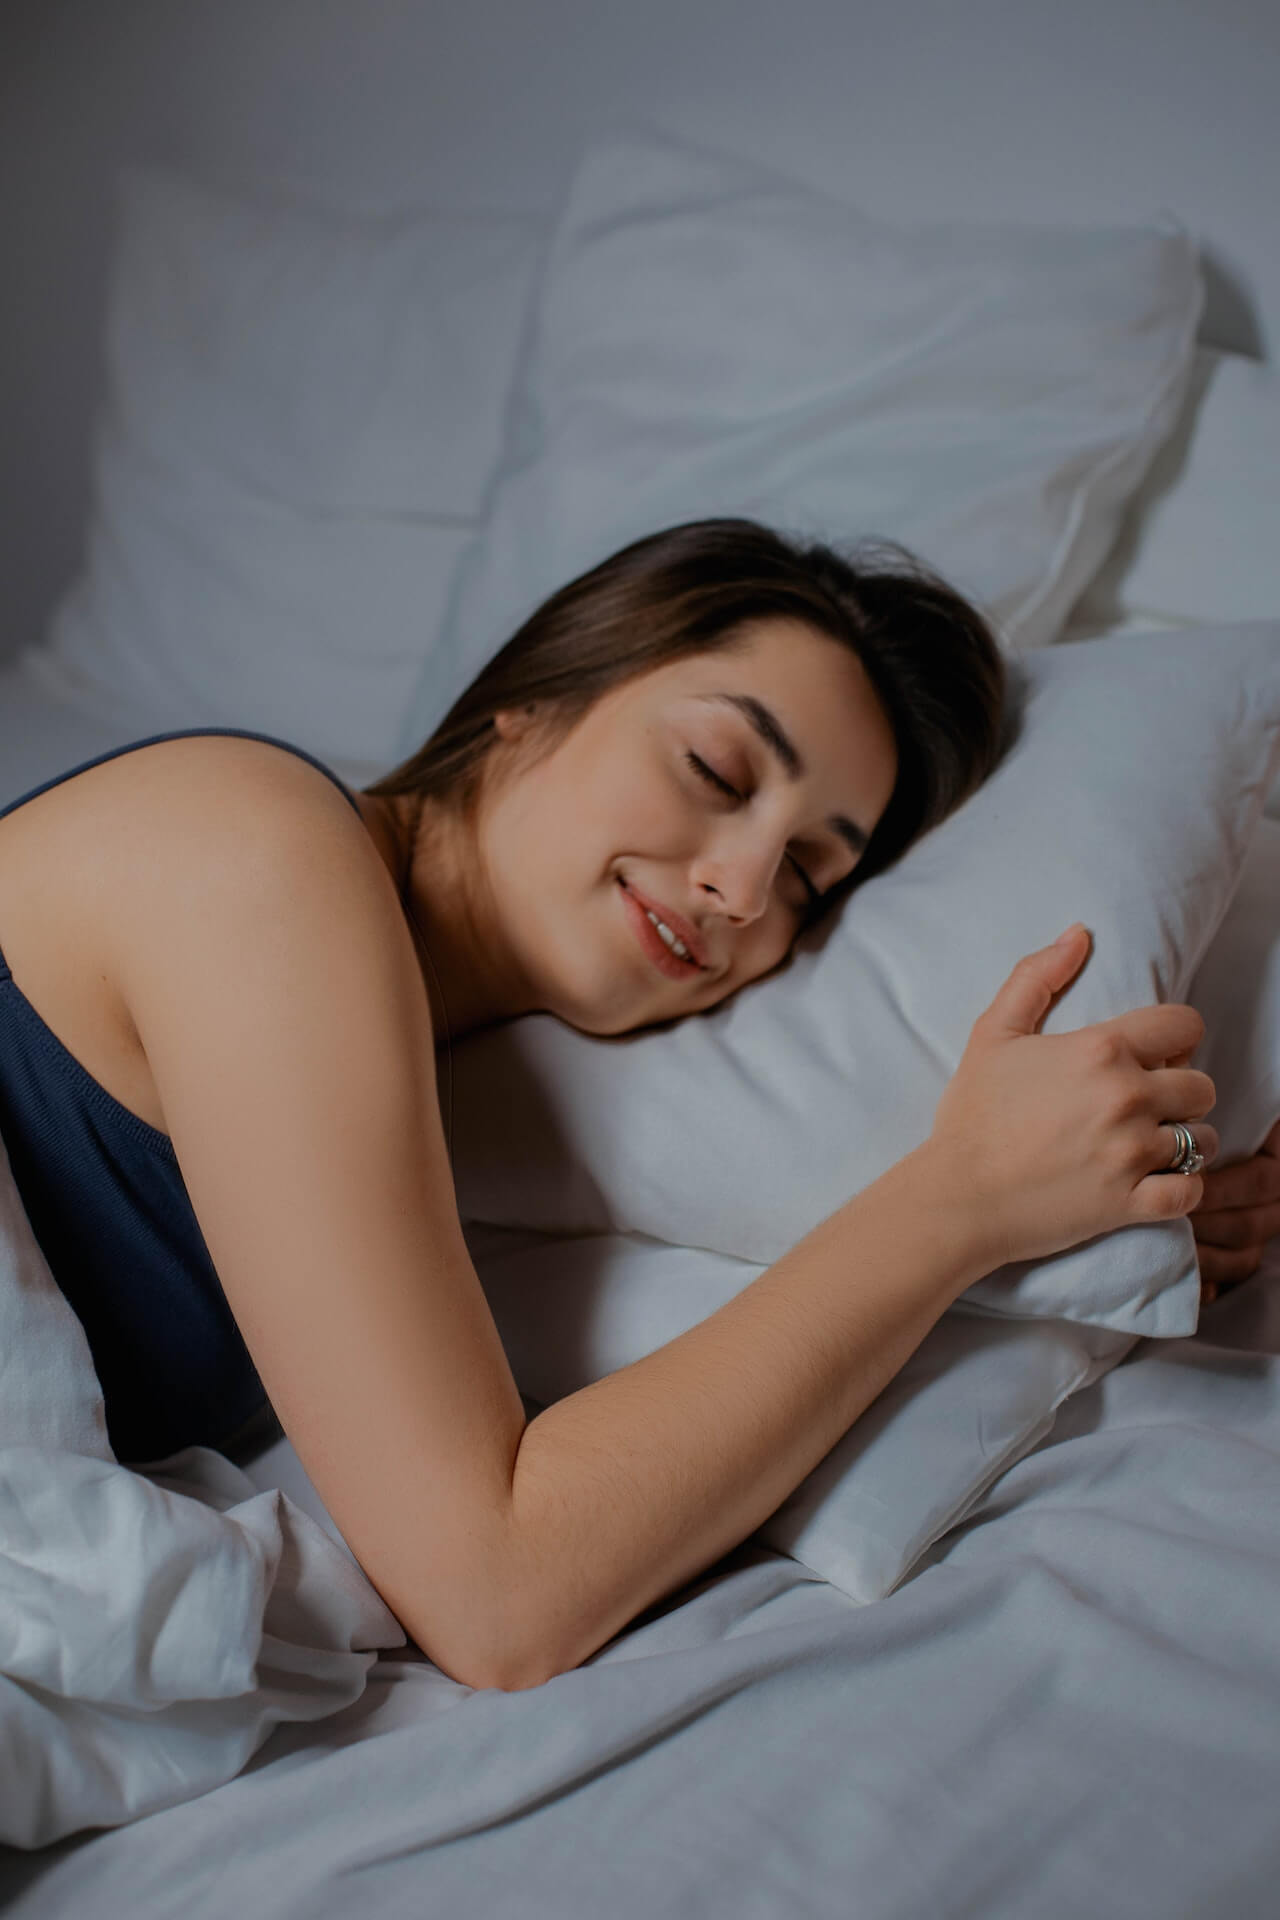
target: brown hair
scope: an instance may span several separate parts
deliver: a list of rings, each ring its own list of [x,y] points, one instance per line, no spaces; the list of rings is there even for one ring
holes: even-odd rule
[[[481,767],[495,739],[494,714],[543,704],[566,732],[603,693],[627,679],[700,651],[730,644],[747,623],[778,615],[803,622],[855,652],[885,710],[897,744],[899,770],[891,799],[848,883],[824,897],[824,903],[888,865],[979,786],[999,757],[1005,697],[1005,669],[996,640],[982,615],[902,547],[883,541],[861,543],[844,556],[825,544],[797,544],[748,519],[711,519],[682,524],[634,542],[566,585],[544,602],[482,669],[417,753],[364,790],[378,796],[414,795],[467,807],[478,789]]]

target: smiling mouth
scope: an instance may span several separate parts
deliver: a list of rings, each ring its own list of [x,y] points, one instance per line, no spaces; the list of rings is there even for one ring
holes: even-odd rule
[[[704,970],[703,966],[693,955],[684,941],[662,918],[658,911],[639,899],[623,879],[618,882],[633,930],[641,946],[656,967],[669,978],[686,979]]]

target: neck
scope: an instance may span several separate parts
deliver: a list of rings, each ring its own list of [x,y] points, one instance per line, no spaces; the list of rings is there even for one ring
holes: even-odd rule
[[[505,956],[473,818],[415,796],[362,797],[362,809],[378,809],[375,818],[365,815],[397,887],[429,997],[438,1048],[468,1032],[530,1010],[530,999]]]

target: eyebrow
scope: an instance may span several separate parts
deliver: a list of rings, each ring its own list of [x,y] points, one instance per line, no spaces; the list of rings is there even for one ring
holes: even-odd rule
[[[771,709],[753,696],[724,691],[707,698],[730,705],[742,713],[757,735],[776,757],[790,780],[799,779],[806,769],[803,758]],[[841,837],[855,854],[863,852],[870,841],[869,833],[845,815],[839,814],[828,817],[827,825]]]

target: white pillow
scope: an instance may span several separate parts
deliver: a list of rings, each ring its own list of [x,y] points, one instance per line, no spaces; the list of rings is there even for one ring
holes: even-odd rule
[[[1219,1097],[1211,1118],[1220,1135],[1219,1165],[1254,1155],[1280,1116],[1280,823],[1263,818],[1247,854],[1231,906],[1186,995],[1206,1021],[1206,1034],[1193,1062],[1213,1078]]]
[[[1124,1357],[1133,1337],[1058,1320],[1019,1320],[955,1308],[948,1312],[877,1400],[757,1532],[757,1540],[799,1561],[861,1603],[881,1598],[902,1580],[922,1553],[957,1522],[992,1481],[1044,1437],[1062,1400]],[[706,1252],[670,1247],[634,1236],[596,1236],[563,1240],[473,1228],[467,1238],[521,1392],[546,1405],[642,1357],[712,1314],[764,1269]]]
[[[615,1041],[590,1038],[540,1014],[477,1034],[454,1051],[454,1169],[463,1218],[554,1233],[630,1231],[767,1264],[923,1140],[973,1024],[1021,955],[1045,945],[1076,918],[1093,930],[1095,948],[1082,973],[1049,1016],[1046,1031],[1068,1031],[1157,1000],[1182,999],[1232,894],[1280,745],[1280,623],[1063,645],[1010,664],[1027,691],[1018,736],[993,775],[966,804],[802,941],[788,969],[694,1020]],[[1001,1268],[969,1296],[1003,1311],[1077,1320],[1132,1333],[1175,1335],[1195,1327],[1199,1286],[1191,1227],[1182,1221],[1126,1228],[1041,1262]]]
[[[393,758],[406,704],[439,633],[455,565],[485,511],[541,238],[528,218],[422,212],[363,218],[276,201],[240,199],[159,175],[131,171],[122,181],[109,304],[105,401],[99,421],[87,567],[38,652],[46,676],[104,706],[151,713],[156,725],[246,724],[355,761],[385,767]]]
[[[1280,368],[1211,349],[1197,349],[1193,378],[1177,425],[1157,455],[1126,514],[1115,547],[1072,616],[1101,627],[1135,615],[1192,624],[1280,617],[1280,546],[1274,534],[1280,522]]]
[[[1014,646],[1050,642],[1113,539],[1122,509],[1176,416],[1189,373],[1203,291],[1194,247],[1180,230],[964,226],[896,228],[742,161],[636,134],[604,140],[582,159],[554,238],[541,293],[517,436],[507,458],[490,526],[464,563],[442,671],[427,676],[401,739],[404,752],[417,747],[455,695],[543,597],[630,539],[683,520],[740,513],[792,530],[840,540],[869,533],[901,539],[987,608]]]

